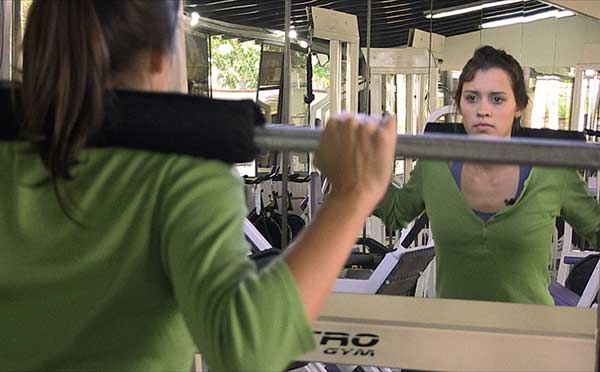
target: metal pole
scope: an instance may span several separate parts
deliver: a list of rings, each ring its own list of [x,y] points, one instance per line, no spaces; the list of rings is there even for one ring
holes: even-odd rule
[[[13,44],[13,39],[11,36],[13,29],[12,25],[13,19],[13,12],[14,8],[11,2],[6,2],[2,1],[0,4],[0,46],[2,47],[0,50],[0,80],[11,80],[13,63],[12,61],[13,55],[12,51],[14,47]]]
[[[600,306],[597,307],[596,336],[596,356],[595,371],[598,372],[600,371],[600,341],[599,337],[600,333]],[[597,303],[600,304],[600,290],[596,297],[597,299]]]
[[[600,168],[600,146],[595,144],[573,141],[542,139],[516,138],[508,140],[443,134],[413,135],[397,135],[396,155],[422,159],[448,159],[475,162],[510,164],[528,164],[542,166],[583,168]],[[321,134],[321,130],[299,127],[266,126],[255,130],[255,146],[267,150],[309,152],[313,152],[317,149]]]
[[[411,135],[417,133],[415,129],[415,102],[417,102],[415,98],[415,86],[416,88],[415,79],[416,74],[405,74],[406,84],[406,106],[405,104],[406,110],[405,133]],[[403,182],[407,184],[413,167],[413,159],[409,158],[405,158],[403,164]],[[397,86],[398,79],[396,74],[396,85]],[[397,93],[396,95],[396,101],[397,99]]]
[[[13,0],[12,3],[13,7],[12,24],[12,35],[11,33],[12,41],[12,71],[11,75],[14,81],[15,79],[16,71],[21,68],[20,63],[21,48],[20,48],[23,39],[22,34],[22,29],[21,25],[22,21],[22,0]]]
[[[367,51],[366,60],[366,68],[365,85],[366,103],[365,112],[371,113],[370,105],[371,99],[370,100],[371,93],[370,91],[371,73],[370,65],[371,47],[372,7],[372,0],[367,0],[367,30],[366,53]],[[362,237],[363,238],[362,251],[364,254],[366,251],[366,234],[367,222],[366,220],[363,226]]]
[[[260,92],[261,84],[263,76],[262,75],[264,59],[263,57],[264,55],[264,42],[261,42],[260,56],[259,59],[259,67],[257,85],[257,89],[255,99],[256,97],[255,102],[259,103],[260,99]]]
[[[429,26],[429,38],[428,61],[428,98],[427,107],[425,111],[425,117],[434,110],[433,102],[435,102],[437,94],[437,80],[433,85],[431,71],[432,53],[433,41],[432,37],[433,31],[433,18],[431,16]],[[434,0],[430,0],[430,8],[433,13],[433,8]],[[431,89],[432,85],[435,89]],[[420,99],[424,99],[423,95]]]
[[[341,65],[342,61],[341,54],[341,43],[336,40],[330,40],[330,84],[329,88],[330,108],[330,116],[342,112],[341,101]],[[326,122],[326,118],[322,119]]]
[[[366,95],[366,105],[365,112],[371,113],[370,105],[371,99],[370,100],[371,91],[370,93],[371,73],[370,60],[371,52],[371,43],[372,11],[372,0],[367,0],[367,40],[366,45],[367,49],[366,64],[365,91]]]
[[[290,94],[291,78],[291,47],[290,43],[291,19],[291,0],[285,0],[285,36],[283,88],[282,114],[281,118],[283,123],[289,123],[291,118],[290,112],[291,108]],[[288,230],[288,212],[287,208],[288,204],[288,179],[289,153],[286,151],[282,151],[282,193],[281,211],[282,217],[281,230],[281,249],[285,249],[288,244],[288,238],[287,234]]]
[[[581,97],[583,86],[583,79],[584,69],[580,68],[575,68],[575,77],[573,101],[573,108],[571,114],[570,125],[570,129],[575,131],[579,130],[583,130],[583,124],[580,129],[581,105]]]

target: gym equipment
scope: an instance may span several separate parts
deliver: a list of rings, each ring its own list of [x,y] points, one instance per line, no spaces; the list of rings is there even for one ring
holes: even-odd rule
[[[556,279],[558,283],[564,286],[571,269],[571,265],[575,265],[590,255],[598,252],[591,250],[574,249],[573,240],[573,228],[565,221],[563,230],[562,247]]]
[[[337,113],[343,111],[358,112],[358,88],[360,41],[358,22],[356,15],[318,7],[310,7],[309,16],[312,30],[311,37],[329,41],[330,71],[330,113]],[[347,69],[345,82],[342,78],[342,50],[345,43],[346,53],[345,64]],[[343,99],[345,93],[345,101]]]
[[[380,248],[368,255],[352,254],[349,261],[356,260],[358,256],[370,264],[369,258],[375,266],[372,270],[364,270],[369,275],[365,278],[353,277],[338,278],[336,282],[333,292],[369,294],[383,294],[407,296],[414,296],[418,281],[427,270],[435,254],[434,244],[431,238],[428,245],[409,248],[427,221],[427,215],[423,214],[404,229],[393,250],[389,250],[379,243]],[[360,238],[357,244],[362,241]]]
[[[400,246],[394,251],[386,254],[367,279],[359,279],[347,278],[337,279],[333,292],[373,294],[378,293],[408,296],[414,294],[412,292],[417,285],[417,281],[425,270],[435,255],[433,243],[426,246],[409,249]]]
[[[271,244],[264,237],[256,227],[246,218],[244,221],[244,231],[246,239],[251,245],[251,253],[255,253],[265,251],[273,248]]]
[[[540,138],[527,138],[497,139],[436,133],[424,135],[397,135],[396,155],[400,156],[427,159],[446,159],[466,161],[511,164],[528,164],[542,166],[573,167],[580,168],[597,168],[600,164],[600,147],[595,145],[570,141]],[[281,151],[296,151],[300,152],[315,151],[318,145],[321,132],[317,130],[300,127],[267,126],[256,128],[254,141],[258,147]],[[554,153],[562,156],[547,156]]]
[[[289,212],[293,210],[291,205],[292,195],[288,191],[288,198],[282,198],[277,191],[272,190],[268,204],[265,206],[262,198],[262,183],[268,181],[282,181],[282,176],[279,172],[279,166],[274,166],[269,174],[262,176],[251,178],[246,176],[244,179],[245,184],[253,186],[254,200],[254,207],[248,215],[248,219],[255,225],[260,232],[269,242],[274,247],[278,249],[283,249],[282,240],[284,230],[286,241],[291,241],[299,234],[306,224],[303,218],[297,214],[288,213],[287,220],[284,224],[281,212],[285,209]],[[310,176],[303,177],[298,174],[293,174],[289,176],[289,182],[300,183],[309,182]],[[288,205],[280,207],[279,198]]]
[[[434,110],[436,104],[435,99],[428,99],[436,96],[439,71],[437,60],[430,49],[407,47],[405,48],[367,48],[366,52],[370,53],[369,69],[370,81],[370,113],[377,115],[382,115],[382,107],[386,106],[387,95],[396,96],[397,92],[388,92],[386,78],[393,75],[395,88],[398,92],[405,91],[405,105],[406,121],[399,123],[399,131],[406,134],[415,134],[422,133],[427,113]],[[409,175],[413,168],[413,159],[407,158],[400,162],[403,169],[402,174]],[[396,112],[397,108],[393,107],[391,112]],[[407,175],[404,179],[408,179]]]
[[[420,299],[412,297],[378,295],[374,296],[334,293],[329,298],[314,328],[317,349],[299,358],[303,360],[337,364],[367,365],[428,371],[594,371],[595,352],[596,313],[588,309],[565,307],[558,311],[553,307],[534,305],[442,299]]]
[[[274,191],[272,197],[267,206],[262,205],[262,198],[260,198],[260,211],[257,215],[255,211],[259,210],[258,205],[250,214],[248,218],[271,244],[274,248],[283,249],[282,240],[282,235],[285,231],[285,234],[287,241],[291,241],[292,237],[292,230],[289,224],[283,225],[281,215],[277,210],[278,208],[277,195]]]
[[[600,265],[598,262],[598,252],[587,250],[574,250],[572,241],[573,229],[569,224],[565,223],[562,244],[562,248],[557,275],[556,281],[551,282],[549,289],[555,301],[555,305],[566,306],[589,307],[594,304],[597,295],[600,288]]]
[[[284,230],[289,241],[291,237],[291,229],[287,226],[283,227],[281,224],[281,217],[270,207],[263,209],[260,215],[255,219],[251,221],[266,238],[274,248],[282,249],[282,243],[281,238],[282,234],[282,230]]]
[[[87,147],[122,147],[216,159],[231,163],[240,163],[252,161],[258,152],[253,140],[255,127],[264,124],[264,119],[258,106],[250,100],[240,101],[214,100],[203,97],[169,93],[118,91],[107,91],[105,102],[105,123],[99,131],[90,136]],[[23,120],[23,111],[19,89],[0,85],[0,140],[17,140],[20,136],[20,126]]]
[[[539,138],[563,140],[576,141],[583,143],[587,140],[584,132],[544,129],[536,129],[520,127],[515,136],[521,138]],[[425,133],[456,134],[466,135],[466,132],[462,123],[442,123],[428,122],[425,128]]]
[[[600,263],[598,254],[590,254],[574,265],[566,280],[564,287],[556,282],[551,282],[550,287],[550,291],[555,301],[555,304],[559,306],[574,306],[588,308],[597,302],[596,299],[600,285]]]
[[[586,304],[584,304],[590,306],[592,302],[595,302],[595,298],[598,291],[598,276],[599,260],[600,256],[597,254],[591,254],[576,264],[574,266],[565,282],[565,286],[583,298],[586,293],[593,291],[588,289],[589,286],[595,286],[596,288],[595,293],[591,293],[591,297],[589,299],[585,298]]]
[[[264,122],[257,105],[250,101],[234,101],[216,100],[179,94],[115,91],[108,94],[110,98],[107,102],[106,123],[100,131],[91,136],[87,146],[96,147],[124,147],[174,153],[222,160],[230,163],[251,161],[260,148],[264,150],[310,152],[317,150],[321,131],[303,127],[270,126],[262,127]],[[424,135],[398,135],[396,151],[397,156],[430,159],[442,159],[513,164],[524,163],[533,165],[590,168],[600,168],[600,146],[545,139],[516,138],[510,140],[479,138],[442,134]],[[0,122],[5,123],[0,129],[0,140],[17,140],[19,136],[19,124],[22,120],[23,114],[17,90],[14,99],[10,89],[4,87],[0,92]],[[558,152],[562,156],[547,156]]]

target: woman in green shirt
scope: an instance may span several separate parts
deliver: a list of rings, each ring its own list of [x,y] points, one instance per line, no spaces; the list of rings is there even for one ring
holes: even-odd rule
[[[436,246],[436,288],[438,297],[542,304],[554,304],[548,289],[552,239],[556,217],[562,215],[577,231],[594,245],[598,245],[598,231],[600,224],[600,208],[575,170],[512,165],[431,161],[420,160],[417,164],[407,184],[401,189],[391,187],[386,197],[374,212],[393,228],[400,228],[425,210],[430,218],[432,233]],[[514,58],[503,51],[489,46],[479,48],[466,65],[460,77],[455,101],[462,116],[465,130],[468,135],[508,138],[519,129],[520,121],[528,102],[522,68]]]
[[[318,152],[319,164],[332,180],[333,189],[313,221],[283,256],[259,273],[247,256],[249,248],[242,231],[245,211],[241,180],[225,163],[185,156],[118,148],[86,148],[86,139],[102,125],[105,88],[163,91],[168,86],[172,45],[178,21],[179,0],[45,0],[32,3],[24,36],[22,93],[25,117],[21,128],[25,140],[0,143],[0,370],[71,370],[190,371],[193,351],[200,351],[212,370],[278,371],[314,346],[311,328],[368,215],[384,195],[392,169],[395,141],[395,124],[392,120],[381,126],[373,120],[346,115],[331,119]],[[344,212],[345,224],[336,220]]]

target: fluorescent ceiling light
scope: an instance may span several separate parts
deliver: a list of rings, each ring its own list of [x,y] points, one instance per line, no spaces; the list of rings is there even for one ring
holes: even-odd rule
[[[294,39],[296,39],[298,35],[297,33],[298,32],[293,29],[292,28],[289,32],[289,38]],[[279,30],[274,30],[273,32],[277,37],[281,37],[285,36],[285,31]]]
[[[193,27],[197,25],[198,25],[200,17],[199,13],[195,12],[194,12],[192,13],[191,14],[191,26]]]
[[[431,18],[435,19],[448,17],[463,14],[477,11],[488,8],[511,4],[514,3],[523,2],[523,0],[501,0],[503,1],[484,2],[480,2],[475,5],[470,6],[466,7],[458,7],[442,9],[435,11],[433,14],[430,12],[424,16],[429,19]]]
[[[515,17],[512,18],[484,23],[480,27],[484,29],[505,26],[514,24],[525,23],[531,22],[543,19],[552,18],[562,18],[575,15],[572,11],[565,11],[553,10],[529,16],[525,16]]]
[[[571,11],[558,11],[556,18],[561,18],[573,16],[575,15],[575,13]]]

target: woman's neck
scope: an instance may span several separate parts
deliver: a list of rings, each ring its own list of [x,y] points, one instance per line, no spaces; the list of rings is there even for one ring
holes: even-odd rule
[[[466,166],[472,170],[477,172],[484,173],[495,173],[506,170],[509,167],[514,167],[519,165],[511,164],[501,164],[479,163],[464,163],[463,167]]]

